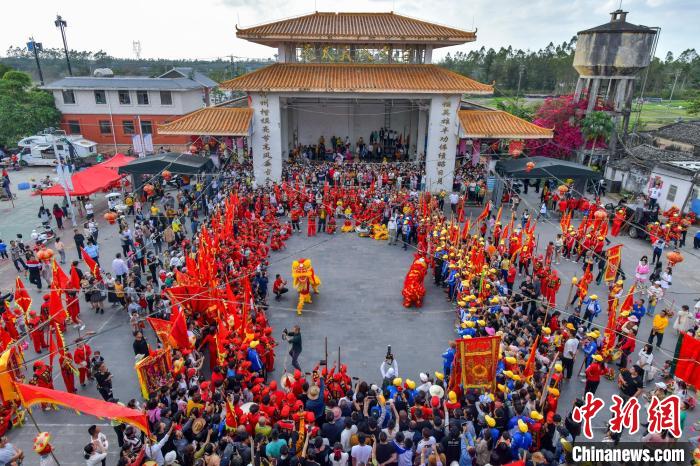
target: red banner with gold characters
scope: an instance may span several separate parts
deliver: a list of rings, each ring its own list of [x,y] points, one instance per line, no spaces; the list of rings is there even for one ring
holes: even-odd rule
[[[456,340],[457,350],[455,360],[454,375],[451,379],[452,384],[461,383],[463,388],[487,388],[495,390],[495,381],[496,369],[499,358],[500,344],[501,336],[491,336],[489,337],[469,338]]]
[[[622,244],[610,247],[607,252],[607,263],[604,275],[604,281],[609,282],[615,281],[616,276],[620,266],[621,260]]]

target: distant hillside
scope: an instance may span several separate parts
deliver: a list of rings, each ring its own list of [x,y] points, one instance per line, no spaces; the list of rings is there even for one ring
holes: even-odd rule
[[[212,61],[202,60],[141,59],[119,58],[113,57],[102,51],[95,52],[79,51],[71,50],[70,55],[71,65],[74,76],[82,76],[91,75],[96,68],[111,68],[116,75],[157,76],[176,66],[182,66],[191,67],[207,75],[212,79],[219,82],[241,75],[271,63],[273,59],[237,59],[233,61],[220,59]],[[51,82],[67,75],[67,69],[63,49],[45,49],[40,56],[41,67],[45,82]],[[0,62],[15,69],[29,73],[35,81],[40,81],[34,57],[26,48],[12,47],[7,50],[5,57],[0,57]]]

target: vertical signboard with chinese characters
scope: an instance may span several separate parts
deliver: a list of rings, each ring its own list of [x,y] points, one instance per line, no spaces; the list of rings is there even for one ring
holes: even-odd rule
[[[281,175],[281,140],[279,96],[263,92],[251,93],[251,104],[254,110],[254,127],[251,146],[253,153],[253,162],[255,181],[258,186],[280,181]]]
[[[448,192],[452,189],[457,140],[456,127],[456,115],[459,108],[459,95],[446,95],[431,98],[428,126],[428,136],[426,156],[426,189],[433,192],[444,190]]]

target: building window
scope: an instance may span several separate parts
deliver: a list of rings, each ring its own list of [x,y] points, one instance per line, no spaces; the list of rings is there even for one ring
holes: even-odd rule
[[[131,104],[129,91],[121,90],[118,93],[119,103],[122,105],[129,105]]]
[[[677,188],[678,189],[676,185],[671,185],[670,184],[669,189],[667,196],[667,200],[671,202],[674,202],[676,197],[677,192]]]
[[[141,121],[141,133],[144,134],[152,134],[152,122],[150,121]]]
[[[172,105],[172,96],[171,91],[160,91],[160,99],[161,105],[168,106]]]
[[[136,91],[137,100],[137,104],[140,105],[147,105],[149,104],[148,91]]]
[[[110,121],[106,120],[100,120],[99,123],[100,133],[104,135],[112,134],[112,129]]]
[[[94,91],[95,103],[98,104],[105,104],[107,103],[106,98],[106,94],[104,90],[96,90]]]
[[[80,134],[81,130],[79,121],[75,120],[70,120],[67,122],[68,128],[68,133],[71,134]]]
[[[125,135],[131,135],[135,134],[135,128],[133,120],[124,120],[122,123],[123,127],[123,131]]]
[[[74,104],[76,103],[75,96],[73,90],[63,90],[62,92],[63,100],[64,104]]]

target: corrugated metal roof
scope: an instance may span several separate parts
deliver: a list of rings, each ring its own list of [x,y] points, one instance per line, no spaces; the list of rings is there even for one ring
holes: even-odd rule
[[[212,107],[208,107],[193,112],[168,123],[162,124],[157,127],[158,134],[165,135],[198,135],[221,136],[245,136],[249,134],[249,129],[253,113],[252,108]]]
[[[553,130],[541,127],[504,111],[496,110],[460,110],[458,113],[461,124],[466,137],[481,138],[526,139],[551,139],[553,136]]]
[[[97,90],[108,89],[145,90],[162,90],[181,91],[199,89],[206,87],[205,86],[189,78],[160,78],[138,77],[65,77],[43,86],[43,89],[52,90],[77,89]]]
[[[213,88],[218,86],[218,83],[199,71],[195,70],[191,67],[176,67],[163,74],[159,76],[159,78],[179,75],[185,78],[191,79],[199,83],[208,88]]]
[[[382,41],[386,42],[399,41],[462,43],[476,40],[476,33],[462,30],[400,15],[392,12],[376,13],[346,13],[317,12],[306,15],[272,22],[247,28],[237,28],[237,37],[261,43],[266,43],[273,40],[290,39],[337,42],[348,41]]]
[[[454,93],[493,94],[493,86],[484,84],[435,65],[383,64],[372,65],[368,64],[313,64],[279,63],[255,71],[229,81],[220,84],[220,88],[241,91],[282,92],[286,91],[307,92],[411,93]]]

